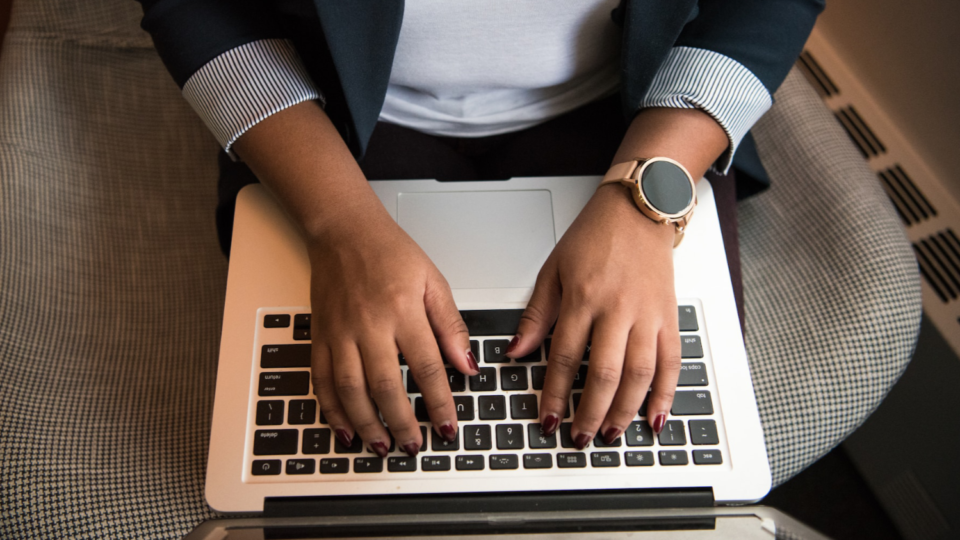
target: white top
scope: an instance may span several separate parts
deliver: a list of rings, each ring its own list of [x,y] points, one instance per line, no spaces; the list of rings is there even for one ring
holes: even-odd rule
[[[390,81],[380,119],[434,135],[468,137],[481,137],[520,130],[551,119],[616,91],[619,85],[619,54],[621,31],[610,18],[619,0],[555,0],[547,8],[538,0],[475,0],[468,2],[452,2],[448,0],[411,0],[406,3]]]

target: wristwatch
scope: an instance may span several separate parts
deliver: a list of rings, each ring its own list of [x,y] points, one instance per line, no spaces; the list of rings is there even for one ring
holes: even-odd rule
[[[628,187],[635,203],[644,215],[657,223],[672,224],[675,228],[674,248],[680,244],[697,202],[695,184],[689,173],[680,163],[665,157],[655,157],[628,161],[611,166],[598,187],[611,183],[618,182]]]

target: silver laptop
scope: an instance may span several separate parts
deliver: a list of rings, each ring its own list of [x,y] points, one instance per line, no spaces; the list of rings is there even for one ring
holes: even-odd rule
[[[660,436],[652,435],[642,407],[628,431],[610,446],[597,439],[583,451],[576,450],[562,428],[551,438],[539,433],[537,415],[511,408],[511,403],[537,404],[546,364],[545,350],[522,362],[508,360],[501,354],[531,293],[540,266],[595,190],[600,177],[538,177],[485,182],[377,181],[370,183],[390,214],[422,247],[446,277],[471,333],[471,343],[483,373],[473,378],[451,373],[450,382],[457,403],[460,431],[452,445],[436,439],[425,417],[420,416],[426,437],[420,455],[413,459],[394,447],[384,460],[365,450],[358,438],[350,448],[337,443],[314,400],[309,374],[309,261],[299,233],[271,195],[259,185],[245,187],[237,201],[205,491],[208,504],[218,512],[265,512],[274,516],[319,515],[333,516],[478,511],[614,511],[639,508],[702,507],[759,501],[770,489],[771,476],[711,188],[707,181],[698,182],[698,209],[681,246],[673,252],[684,361],[671,418]],[[586,369],[573,389],[568,411],[574,416]],[[408,384],[412,404],[419,400],[415,385]],[[407,366],[399,366],[407,383]]]

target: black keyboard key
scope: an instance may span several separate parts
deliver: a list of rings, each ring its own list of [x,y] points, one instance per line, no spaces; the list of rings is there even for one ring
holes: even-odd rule
[[[457,470],[461,471],[484,470],[485,466],[484,463],[484,459],[482,455],[458,455],[455,460]]]
[[[659,444],[662,446],[681,446],[686,444],[686,439],[684,427],[684,423],[681,421],[667,421],[663,429],[659,435]]]
[[[264,316],[264,320],[263,324],[265,328],[284,328],[289,327],[291,318],[289,314],[269,314]]]
[[[330,451],[331,430],[327,428],[322,428],[318,429],[305,429],[303,433],[302,453],[307,455],[312,454],[328,454]]]
[[[654,435],[652,430],[646,421],[636,421],[631,423],[628,427],[624,437],[628,446],[649,446],[653,445]]]
[[[256,476],[269,475],[279,475],[281,472],[281,460],[254,460],[252,464],[251,474]]]
[[[575,444],[571,436],[571,431],[572,423],[562,423],[559,428],[561,448],[576,448]]]
[[[557,453],[557,464],[559,468],[583,468],[587,465],[585,453],[580,452],[573,453]]]
[[[306,371],[298,371],[296,372],[268,372],[260,374],[259,383],[259,396],[284,396],[307,395],[309,390],[310,376],[310,372]]]
[[[683,332],[688,331],[698,331],[699,329],[695,310],[694,306],[678,306],[679,322],[679,330]]]
[[[682,363],[677,387],[693,386],[707,386],[708,380],[705,363]]]
[[[345,474],[349,472],[349,458],[324,458],[320,460],[320,474]]]
[[[541,424],[537,423],[532,423],[527,425],[529,445],[531,449],[537,449],[556,448],[557,446],[556,433],[549,436],[544,435],[541,430]]]
[[[310,367],[311,363],[311,344],[291,344],[289,345],[266,345],[262,346],[260,364],[261,368],[271,369],[274,368],[287,368]]]
[[[457,413],[457,417],[459,421],[472,421],[475,419],[474,404],[474,400],[473,396],[453,396],[454,402]]]
[[[618,448],[622,446],[622,437],[618,437],[608,445],[600,434],[597,434],[593,441],[594,446],[598,448]]]
[[[253,453],[258,456],[265,455],[292,455],[297,453],[299,431],[295,429],[281,429],[279,430],[258,430],[255,432]]]
[[[501,420],[506,419],[507,415],[506,408],[506,400],[504,396],[498,395],[491,395],[487,396],[478,396],[478,402],[479,416],[481,420]]]
[[[553,464],[552,459],[552,455],[548,453],[539,453],[535,454],[523,454],[523,464],[525,469],[545,469],[552,468]]]
[[[349,447],[344,447],[338,439],[335,441],[334,450],[336,454],[352,454],[361,453],[363,450],[363,443],[361,438],[355,434]]]
[[[293,331],[293,339],[300,341],[309,340],[311,339],[310,330],[309,328],[299,329],[301,328],[295,328]]]
[[[476,392],[488,392],[497,390],[496,372],[495,368],[482,367],[484,368],[480,368],[480,375],[470,376],[470,390]]]
[[[527,368],[524,365],[519,367],[505,367],[501,368],[501,390],[528,390]]]
[[[427,448],[428,434],[428,430],[426,426],[420,426],[420,429],[422,438],[422,442],[420,448],[420,452],[424,452]]]
[[[466,389],[466,376],[462,373],[453,368],[446,368],[446,375],[450,388],[451,392],[464,392]]]
[[[430,422],[430,418],[426,408],[424,399],[421,397],[416,397],[414,403],[414,410],[416,419],[420,422]]]
[[[693,450],[693,458],[694,464],[703,465],[722,464],[722,457],[719,450]]]
[[[597,468],[616,467],[620,467],[620,456],[618,452],[591,452],[591,462],[593,467]]]
[[[256,412],[256,425],[264,426],[265,425],[281,425],[283,422],[284,401],[280,400],[269,400],[265,401],[258,401]]]
[[[309,329],[311,325],[311,314],[298,314],[294,316],[294,328],[301,329]]]
[[[354,459],[354,473],[379,473],[383,471],[383,458],[377,457],[359,457]]]
[[[438,471],[449,471],[451,467],[450,464],[450,456],[423,456],[421,459],[421,470],[429,472]]]
[[[519,395],[510,395],[511,415],[512,419],[535,419],[539,417],[538,411],[537,396],[533,394],[523,394]]]
[[[683,465],[688,465],[688,459],[686,451],[682,450],[663,450],[659,452],[660,464],[664,466]]]
[[[542,360],[540,347],[537,347],[534,351],[522,357],[516,359],[516,362],[523,363],[528,363],[539,362]]]
[[[519,424],[502,424],[496,426],[497,440],[497,446],[499,450],[510,449],[524,449],[523,425]]]
[[[315,470],[316,464],[314,459],[289,459],[286,463],[286,474],[291,475],[305,475],[314,474]]]
[[[648,451],[629,451],[624,453],[624,456],[626,465],[631,467],[638,466],[650,466],[654,465],[654,457],[652,452]]]
[[[499,310],[464,310],[459,312],[468,328],[470,336],[487,336],[512,335],[516,333],[523,311],[522,309],[503,309]]]
[[[719,444],[719,439],[716,424],[714,420],[691,420],[689,423],[690,438],[693,445],[714,445]]]
[[[394,457],[389,457],[387,466],[389,472],[415,472],[417,469],[417,462],[416,458],[405,456],[396,456]]]
[[[490,455],[489,459],[490,463],[490,470],[505,470],[518,469],[519,465],[519,460],[517,455],[511,454],[500,454],[496,455]]]
[[[491,427],[488,425],[468,425],[462,428],[464,432],[464,446],[466,450],[490,450],[492,447],[492,442]]]
[[[532,366],[531,371],[532,385],[534,390],[542,390],[544,386],[545,378],[547,367],[545,366]]]
[[[288,420],[288,424],[295,425],[313,425],[316,421],[317,404],[316,400],[311,399],[309,400],[291,400],[289,404]]]
[[[588,365],[581,364],[578,369],[577,373],[574,374],[574,378],[572,384],[572,389],[584,389],[587,375],[588,373]]]
[[[420,394],[419,388],[414,378],[412,371],[409,368],[406,373],[406,390],[408,394]]]
[[[447,441],[434,431],[432,434],[432,442],[431,449],[434,451],[460,451],[459,435],[458,431],[456,438],[452,441]]]
[[[671,411],[674,416],[690,415],[710,415],[714,413],[710,392],[705,390],[698,391],[676,391]]]
[[[695,335],[685,335],[681,337],[681,356],[683,359],[698,358],[703,358],[703,351],[700,337]]]
[[[480,362],[481,356],[479,346],[479,340],[470,340],[470,349],[478,363]]]
[[[484,363],[509,363],[510,359],[505,356],[507,348],[509,344],[509,340],[486,340],[484,343]]]
[[[401,366],[403,366],[407,365],[406,359],[402,353],[398,353],[398,361]]]
[[[572,394],[573,404],[573,409],[575,414],[578,409],[582,397],[582,393],[578,392]]]
[[[646,417],[647,413],[647,405],[649,400],[650,394],[650,392],[648,392],[645,397],[638,412],[639,416],[644,417]]]

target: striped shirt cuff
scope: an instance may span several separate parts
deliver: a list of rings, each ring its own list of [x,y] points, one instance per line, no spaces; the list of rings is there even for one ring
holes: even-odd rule
[[[229,50],[210,61],[190,77],[183,88],[183,95],[230,156],[236,159],[230,148],[240,136],[260,121],[282,110],[307,100],[318,99],[323,105],[323,97],[313,83],[293,45],[288,39],[266,39],[248,43]]]
[[[712,116],[726,132],[730,142],[729,147],[714,165],[715,169],[724,174],[728,172],[737,146],[753,125],[772,106],[772,97],[757,77],[745,67],[731,58],[710,50],[687,47],[674,47],[660,68],[642,102],[640,107],[698,108]]]

